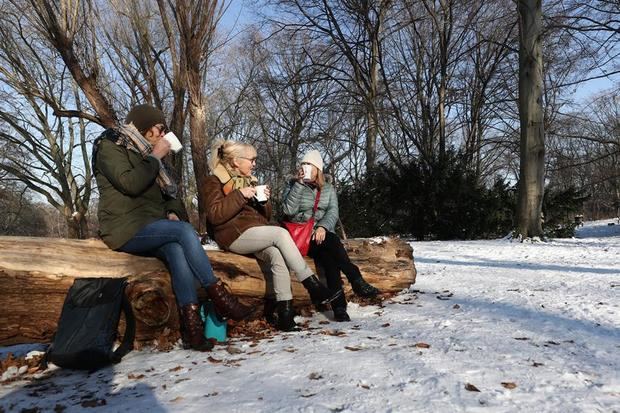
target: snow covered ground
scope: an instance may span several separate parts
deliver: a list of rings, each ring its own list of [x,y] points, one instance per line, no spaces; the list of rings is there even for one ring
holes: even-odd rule
[[[545,243],[520,243],[503,240],[459,242],[412,242],[418,275],[416,284],[381,307],[350,305],[351,323],[327,323],[322,313],[312,317],[309,330],[283,334],[258,342],[235,340],[207,354],[180,350],[164,353],[146,351],[130,353],[121,364],[91,374],[58,370],[45,373],[50,377],[38,380],[20,380],[0,385],[0,411],[39,411],[78,412],[90,408],[98,412],[327,412],[620,412],[620,225],[608,226],[612,221],[589,223],[578,231],[578,238],[555,240]],[[0,354],[29,351],[32,345],[0,349]]]

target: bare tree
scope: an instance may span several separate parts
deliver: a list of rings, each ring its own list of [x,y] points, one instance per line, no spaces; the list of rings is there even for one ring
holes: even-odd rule
[[[187,94],[185,73],[186,59],[181,53],[173,16],[166,1],[156,1],[159,13],[153,13],[153,1],[137,1],[121,0],[99,6],[97,16],[99,39],[103,44],[102,49],[115,77],[115,90],[119,106],[127,110],[136,103],[148,103],[171,115],[168,126],[181,140],[185,141],[186,108]],[[193,195],[187,191],[187,182],[188,176],[184,175],[187,150],[171,156],[180,184],[180,196],[184,197],[186,205]]]
[[[325,55],[317,56],[317,65],[332,65],[337,72],[334,79],[342,84],[343,90],[355,97],[365,114],[366,126],[365,152],[367,170],[375,166],[377,157],[377,139],[380,134],[379,122],[381,107],[379,64],[382,38],[384,30],[384,20],[392,4],[392,0],[368,1],[364,0],[330,1],[314,0],[310,1],[290,0],[278,0],[273,2],[281,6],[281,10],[288,13],[290,20],[275,22],[284,27],[308,32],[312,36],[327,42],[334,48],[331,52],[332,60],[326,62]]]
[[[544,141],[544,123],[542,102],[543,86],[542,48],[542,9],[540,0],[518,0],[519,32],[519,108],[521,135],[519,189],[517,219],[517,231],[523,237],[542,236],[542,225],[541,218],[544,187],[545,146]]]
[[[209,174],[207,156],[212,136],[207,136],[208,103],[204,92],[206,71],[212,54],[217,47],[216,40],[216,29],[227,7],[226,1],[210,0],[191,1],[187,0],[177,0],[174,4],[168,2],[178,31],[179,55],[183,62],[179,67],[188,92],[189,129],[190,133],[193,170],[197,188],[199,221],[198,226],[200,232],[206,232],[206,219],[204,181]],[[164,3],[160,0],[160,10]]]
[[[55,49],[92,107],[96,115],[91,115],[86,112],[78,111],[57,111],[57,115],[61,116],[82,117],[98,123],[106,127],[116,126],[117,118],[109,97],[105,92],[105,79],[101,79],[102,68],[99,64],[97,44],[92,25],[93,19],[93,8],[90,0],[61,1],[41,0],[8,0],[14,7],[18,14],[28,20],[32,28]]]
[[[6,173],[0,174],[0,210],[2,210],[2,214],[0,214],[0,235],[31,236],[47,236],[47,226],[45,222],[44,217],[39,208],[35,204],[29,195],[25,186],[18,181],[12,180]]]

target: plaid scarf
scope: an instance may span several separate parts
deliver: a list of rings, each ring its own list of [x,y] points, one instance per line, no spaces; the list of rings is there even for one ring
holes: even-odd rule
[[[213,173],[220,181],[224,186],[223,189],[224,194],[227,195],[231,192],[236,189],[240,189],[245,187],[254,186],[258,183],[258,179],[253,176],[243,176],[239,175],[236,171],[227,169],[223,164],[218,164],[214,170]]]
[[[138,153],[145,159],[152,151],[153,147],[149,141],[139,132],[133,124],[119,126],[119,131],[118,138],[116,144]],[[168,196],[176,199],[178,190],[178,186],[173,178],[173,174],[169,166],[164,162],[160,160],[160,167],[158,176],[156,181],[163,193]]]

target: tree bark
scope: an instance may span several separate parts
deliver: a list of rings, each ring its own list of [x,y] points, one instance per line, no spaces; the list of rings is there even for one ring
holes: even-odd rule
[[[202,96],[195,96],[190,93],[189,108],[189,117],[192,159],[194,175],[196,180],[198,207],[198,221],[196,224],[198,231],[202,234],[206,232],[207,215],[206,212],[206,203],[205,182],[210,173],[208,165],[207,150],[210,142],[206,126],[206,111],[202,101]]]
[[[520,38],[519,61],[519,105],[520,127],[520,171],[517,219],[517,231],[523,238],[543,235],[541,217],[544,186],[544,160],[545,154],[543,113],[542,100],[543,78],[542,55],[542,15],[541,0],[518,0],[518,7]]]
[[[160,348],[168,348],[178,340],[178,314],[168,272],[162,262],[154,258],[135,256],[110,250],[99,239],[80,240],[26,237],[0,237],[0,281],[3,286],[3,292],[0,296],[0,306],[2,313],[0,320],[0,345],[51,341],[66,293],[76,277],[128,277],[129,283],[127,292],[137,320],[136,346],[157,343]],[[383,292],[397,292],[414,284],[416,275],[411,246],[399,239],[387,239],[377,242],[362,239],[344,241],[345,245],[353,262],[357,264],[365,279]],[[265,294],[265,281],[255,258],[209,249],[208,255],[216,275],[230,285],[231,291],[245,301],[259,302]],[[309,304],[309,298],[303,286],[292,277],[292,287],[295,304]],[[262,316],[261,311],[257,311],[256,316]],[[348,293],[350,287],[345,283]]]

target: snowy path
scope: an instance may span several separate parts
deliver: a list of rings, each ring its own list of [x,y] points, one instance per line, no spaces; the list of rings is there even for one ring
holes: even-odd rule
[[[169,353],[131,352],[121,364],[92,374],[55,370],[48,380],[20,381],[0,385],[0,412],[21,410],[78,412],[89,406],[96,412],[258,412],[479,412],[620,412],[620,226],[599,222],[579,230],[582,238],[541,243],[513,243],[503,240],[463,242],[413,242],[418,275],[417,284],[382,307],[350,305],[351,323],[326,323],[323,314],[314,316],[309,330],[281,335],[256,343],[238,340],[207,354],[176,350]],[[0,353],[31,348],[0,348]]]

